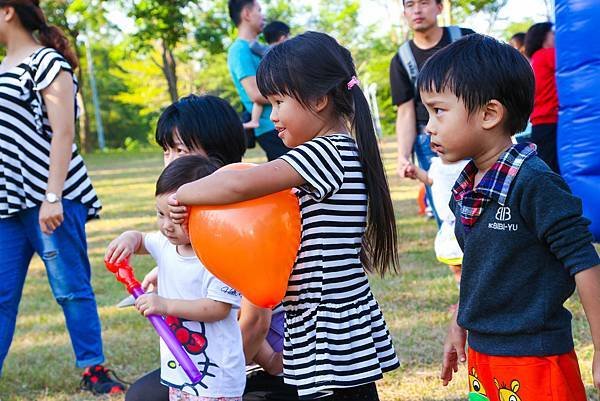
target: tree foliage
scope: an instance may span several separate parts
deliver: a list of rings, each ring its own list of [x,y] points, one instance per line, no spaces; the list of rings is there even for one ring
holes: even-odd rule
[[[508,40],[515,34],[521,32],[526,33],[529,28],[534,24],[534,20],[531,18],[527,18],[521,21],[510,23],[504,30],[503,35],[504,40]]]
[[[195,46],[211,54],[218,54],[226,52],[226,48],[233,39],[235,34],[234,27],[229,18],[227,7],[227,0],[216,0],[212,1],[197,2],[198,10],[194,18],[195,32],[194,30]]]
[[[450,0],[451,12],[453,22],[462,20],[467,16],[477,13],[482,12],[492,16],[497,15],[500,9],[505,6],[508,0]]]
[[[107,21],[105,7],[106,3],[99,0],[58,0],[43,2],[41,5],[50,24],[60,27],[69,39],[75,51],[80,67],[76,72],[80,86],[79,98],[80,112],[80,123],[78,129],[78,137],[80,145],[83,151],[90,151],[93,146],[93,139],[91,135],[91,117],[87,111],[91,109],[88,93],[87,83],[83,69],[87,62],[84,58],[85,51],[81,38],[88,31],[104,31],[115,30],[114,26]]]
[[[214,94],[228,100],[237,110],[241,110],[241,104],[232,82],[227,65],[227,48],[235,38],[236,31],[229,18],[226,0],[46,0],[41,3],[50,22],[62,28],[73,43],[81,65],[77,72],[80,83],[83,111],[79,128],[81,146],[88,150],[94,147],[97,128],[91,100],[91,93],[87,68],[90,61],[94,64],[102,117],[108,147],[119,147],[125,144],[148,142],[153,135],[157,118],[168,104],[192,92]],[[380,116],[384,133],[394,133],[395,109],[391,103],[389,83],[389,63],[403,37],[397,35],[397,24],[388,32],[382,32],[380,25],[367,26],[360,21],[361,7],[369,6],[363,0],[319,0],[292,2],[288,0],[261,0],[267,21],[280,20],[289,24],[294,35],[309,29],[327,32],[352,51],[363,87],[376,84]],[[455,24],[466,16],[480,11],[493,18],[507,0],[444,0],[450,4]],[[87,59],[84,37],[89,39],[92,60]],[[507,27],[506,35],[522,28],[517,23]],[[381,4],[390,0],[373,0]],[[400,22],[402,16],[393,16]]]
[[[167,82],[169,94],[172,101],[176,101],[178,97],[177,70],[177,63],[174,51],[178,44],[182,42],[188,36],[187,23],[187,15],[194,2],[186,0],[134,0],[129,9],[129,16],[133,18],[137,29],[132,36],[134,44],[139,51],[150,54],[158,47],[160,54],[160,62],[153,57],[151,58],[161,69]]]

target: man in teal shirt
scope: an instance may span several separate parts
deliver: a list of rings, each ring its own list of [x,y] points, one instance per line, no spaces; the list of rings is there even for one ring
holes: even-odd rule
[[[228,4],[230,17],[238,29],[238,36],[228,50],[228,66],[236,89],[246,110],[251,114],[254,103],[264,104],[258,127],[254,129],[256,139],[267,155],[268,160],[273,160],[286,153],[288,149],[279,137],[274,125],[270,120],[271,106],[267,100],[259,92],[256,81],[256,74],[261,58],[252,52],[250,46],[261,32],[264,25],[264,20],[259,2],[255,0],[230,0]]]

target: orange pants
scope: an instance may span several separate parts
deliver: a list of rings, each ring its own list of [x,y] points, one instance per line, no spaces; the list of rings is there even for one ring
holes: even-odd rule
[[[469,348],[468,353],[469,392],[469,401],[586,401],[585,389],[581,377],[576,354],[574,350],[565,354],[542,357],[511,357],[486,355]]]

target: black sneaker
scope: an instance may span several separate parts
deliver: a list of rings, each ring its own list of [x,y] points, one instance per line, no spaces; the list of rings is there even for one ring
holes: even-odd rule
[[[123,393],[125,390],[125,382],[119,379],[113,371],[108,369],[101,365],[95,365],[85,369],[80,385],[80,388],[84,390],[90,391],[94,394],[108,394]],[[115,378],[108,376],[112,374]]]

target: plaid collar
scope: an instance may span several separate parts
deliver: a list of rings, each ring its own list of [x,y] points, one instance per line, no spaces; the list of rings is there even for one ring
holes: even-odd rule
[[[487,171],[477,187],[473,187],[475,176],[478,170],[473,161],[469,162],[460,175],[452,190],[454,199],[461,204],[461,220],[466,232],[470,231],[481,214],[485,205],[493,200],[504,207],[512,183],[524,161],[529,157],[536,154],[536,148],[534,144],[525,143],[513,145],[501,155],[492,167]]]

